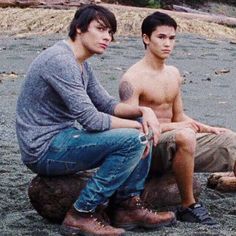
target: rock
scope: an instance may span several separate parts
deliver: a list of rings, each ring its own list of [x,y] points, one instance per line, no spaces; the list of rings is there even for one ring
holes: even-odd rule
[[[208,187],[211,188],[215,189],[222,192],[236,192],[236,177],[234,172],[217,172],[212,174],[211,174],[208,179],[207,184]]]
[[[175,177],[172,175],[165,175],[165,176],[157,178],[153,178],[147,183],[146,183],[144,191],[142,195],[142,199],[150,206],[153,208],[155,208],[163,206],[172,206],[177,205],[181,203],[181,200],[178,188],[176,182]],[[196,176],[194,176],[193,181],[194,196],[197,201],[201,191],[201,185]]]
[[[224,192],[236,192],[236,177],[234,176],[232,177],[222,177],[220,178],[216,187],[217,190]]]
[[[234,174],[236,177],[236,163],[235,161],[234,170]]]
[[[78,197],[80,192],[85,186],[87,181],[91,176],[94,172],[85,172],[75,175],[68,176],[46,177],[37,176],[32,180],[28,190],[28,193],[31,203],[35,209],[40,215],[49,220],[56,223],[61,223],[66,213],[73,203]],[[165,206],[176,205],[180,203],[180,198],[179,193],[174,176],[169,175],[159,178],[153,178],[149,180],[142,195],[143,200],[149,205],[154,208],[161,206]],[[198,181],[196,177],[194,177],[194,193],[196,198],[198,197],[201,191],[200,183]]]
[[[231,72],[230,71],[230,69],[223,69],[219,70],[216,70],[215,73],[217,75],[227,73]]]
[[[92,173],[83,172],[82,174],[74,175],[63,176],[49,177],[41,177],[37,175],[31,182],[28,191],[29,198],[31,203],[38,213],[45,218],[55,223],[59,223],[63,220],[66,213],[71,206],[74,201],[76,200],[79,195],[80,191],[84,188],[88,179]]]

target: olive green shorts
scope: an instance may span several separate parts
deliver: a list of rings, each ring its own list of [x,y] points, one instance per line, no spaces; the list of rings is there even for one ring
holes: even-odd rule
[[[217,135],[209,133],[196,133],[196,140],[197,144],[194,159],[195,157],[195,172],[208,172],[229,171],[233,170],[233,167],[236,160],[236,133],[229,130],[223,133]],[[153,147],[152,154],[152,162],[150,172],[152,174],[162,175],[166,172],[171,170],[172,162],[174,157],[177,150],[177,146],[175,140],[177,130],[173,130],[164,133],[160,136],[158,145],[155,147]]]

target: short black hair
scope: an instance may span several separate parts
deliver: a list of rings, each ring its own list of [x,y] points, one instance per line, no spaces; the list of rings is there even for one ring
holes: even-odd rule
[[[177,28],[177,24],[175,20],[167,14],[160,12],[156,11],[158,12],[155,12],[150,15],[149,15],[143,20],[141,28],[142,33],[142,37],[145,34],[150,38],[153,31],[155,31],[158,26],[167,26],[174,27],[175,31]],[[145,47],[146,49],[146,45],[144,42]]]
[[[94,20],[101,21],[105,24],[103,25],[111,29],[112,37],[112,41],[113,39],[113,34],[116,32],[117,28],[117,24],[115,16],[111,11],[104,7],[93,4],[89,4],[83,6],[77,10],[70,24],[69,30],[69,34],[68,34],[72,41],[74,41],[76,37],[77,32],[77,28],[81,30],[81,32],[85,32],[88,30],[89,24]]]

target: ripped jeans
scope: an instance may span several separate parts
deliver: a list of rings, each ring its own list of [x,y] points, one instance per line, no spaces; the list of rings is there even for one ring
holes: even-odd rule
[[[31,164],[28,167],[36,173],[43,175],[50,176],[74,174],[80,171],[91,169],[99,167],[94,176],[90,179],[78,198],[74,203],[74,207],[78,210],[84,212],[94,211],[98,205],[106,203],[111,196],[115,193],[115,198],[119,200],[138,195],[143,190],[145,181],[150,167],[151,155],[142,160],[141,158],[146,145],[143,137],[140,139],[141,134],[138,130],[126,128],[118,129],[114,129],[102,132],[89,132],[75,128],[68,128],[55,136],[46,154],[36,164]]]

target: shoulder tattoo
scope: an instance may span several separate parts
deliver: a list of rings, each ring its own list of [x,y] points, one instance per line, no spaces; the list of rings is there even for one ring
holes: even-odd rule
[[[119,87],[119,94],[121,101],[126,101],[130,98],[132,97],[134,91],[132,85],[127,81],[122,81]]]

